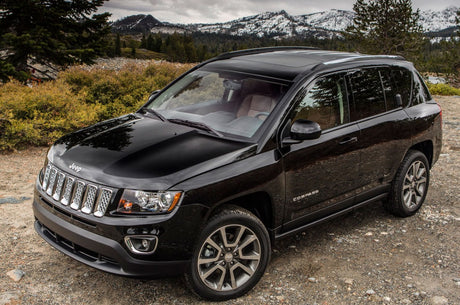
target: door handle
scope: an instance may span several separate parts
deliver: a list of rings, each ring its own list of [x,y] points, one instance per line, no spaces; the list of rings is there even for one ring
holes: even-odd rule
[[[341,145],[354,143],[358,141],[358,138],[356,137],[347,137],[343,139],[338,143]]]

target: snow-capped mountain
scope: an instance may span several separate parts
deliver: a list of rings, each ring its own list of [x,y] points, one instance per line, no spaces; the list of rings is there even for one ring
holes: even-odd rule
[[[337,35],[353,22],[354,12],[350,11],[332,9],[327,11],[296,16],[292,16],[283,10],[276,12],[268,12],[246,17],[223,23],[205,24],[191,24],[185,25],[181,24],[163,23],[159,21],[150,15],[139,15],[127,17],[114,23],[112,27],[115,32],[161,32],[165,33],[180,32],[197,32],[223,34],[238,36],[249,35],[254,35],[258,37],[269,37],[278,39],[296,37],[305,37],[330,38]],[[426,32],[441,32],[449,28],[453,29],[456,25],[455,21],[456,13],[459,8],[455,7],[450,7],[440,11],[420,11],[420,22]]]
[[[420,21],[423,27],[426,32],[436,32],[452,27],[456,25],[456,13],[460,8],[451,6],[441,11],[435,11],[429,10],[420,12]]]
[[[328,37],[332,36],[333,34],[330,30],[326,30],[307,23],[299,17],[289,15],[285,10],[275,12],[268,12],[239,19],[224,23],[208,24],[201,24],[189,25],[188,28],[191,31],[197,31],[207,33],[212,33],[225,34],[237,36],[248,35],[256,35],[257,37],[288,38],[286,37],[303,36]]]
[[[300,22],[311,25],[318,28],[321,28],[333,31],[342,31],[351,24],[354,16],[354,12],[350,11],[331,9],[331,10],[303,15],[298,16],[294,17]]]

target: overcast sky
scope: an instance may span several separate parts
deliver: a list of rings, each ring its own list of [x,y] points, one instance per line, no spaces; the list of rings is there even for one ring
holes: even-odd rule
[[[338,9],[351,10],[355,1],[345,0],[236,0],[125,0],[109,0],[98,12],[110,12],[112,15],[111,20],[116,20],[130,15],[141,14],[150,14],[159,20],[175,23],[208,23],[223,22],[268,11],[278,11],[283,9],[292,15],[298,15],[311,13],[331,9]],[[459,0],[413,0],[414,7],[423,10],[431,9],[434,10],[441,10],[449,6],[459,6]]]

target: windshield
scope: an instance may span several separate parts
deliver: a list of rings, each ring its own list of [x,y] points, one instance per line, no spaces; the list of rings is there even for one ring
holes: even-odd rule
[[[165,119],[173,123],[186,125],[198,128],[220,136],[228,135],[246,138],[252,138],[260,128],[273,109],[287,90],[287,86],[282,84],[272,82],[252,76],[238,74],[231,72],[213,72],[202,70],[196,70],[186,75],[166,90],[152,99],[146,108],[153,110]]]

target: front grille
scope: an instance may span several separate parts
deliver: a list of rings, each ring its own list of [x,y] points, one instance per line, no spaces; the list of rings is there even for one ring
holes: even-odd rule
[[[97,217],[102,217],[105,213],[114,193],[113,189],[101,186],[95,184],[72,176],[64,172],[49,163],[46,167],[41,187],[43,191],[50,196],[57,202],[65,206],[70,205],[72,209],[81,211],[83,213],[88,214],[92,214]]]

